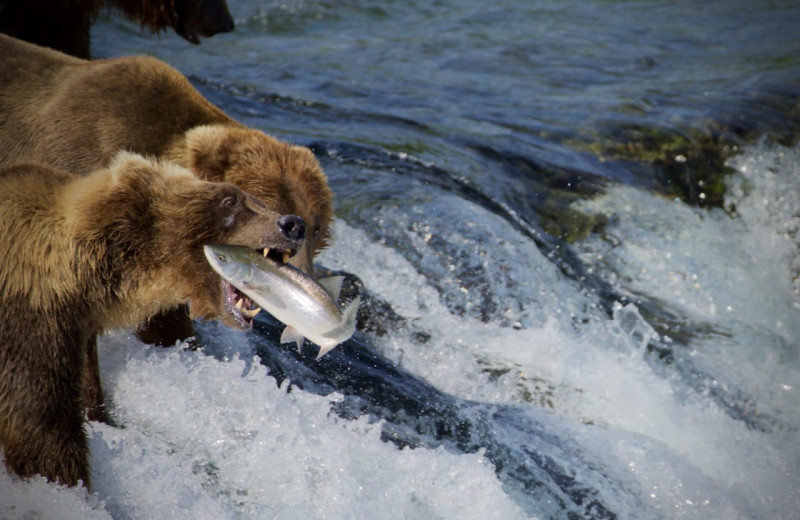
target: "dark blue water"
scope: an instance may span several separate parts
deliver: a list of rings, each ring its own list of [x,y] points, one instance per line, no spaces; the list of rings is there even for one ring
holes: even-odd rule
[[[103,17],[93,33],[95,56],[150,53],[180,68],[208,98],[240,121],[315,150],[336,193],[336,247],[320,261],[326,268],[346,270],[363,280],[362,332],[317,363],[311,345],[301,355],[276,344],[282,326],[265,318],[247,342],[278,381],[288,380],[297,391],[344,396],[331,410],[339,417],[382,419],[382,439],[399,447],[486,454],[504,491],[527,515],[546,518],[798,518],[798,411],[800,316],[797,136],[800,130],[800,6],[796,2],[582,1],[289,2],[229,1],[238,28],[193,47],[171,34],[155,39],[112,17]],[[233,347],[218,339],[209,350],[223,358]]]

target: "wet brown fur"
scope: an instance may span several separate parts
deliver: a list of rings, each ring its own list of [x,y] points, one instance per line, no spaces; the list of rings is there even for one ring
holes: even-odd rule
[[[259,198],[278,213],[300,215],[308,226],[306,241],[291,262],[313,275],[313,258],[327,243],[332,217],[332,195],[325,176],[313,155],[307,148],[291,145],[239,124],[201,96],[178,71],[153,58],[135,57],[88,62],[0,35],[0,166],[23,161],[45,162],[82,175],[104,165],[121,149],[168,159],[189,168],[202,179],[228,181]],[[191,325],[182,312],[178,311],[152,318],[140,337],[151,343],[170,345],[191,334]],[[103,401],[95,356],[87,360],[85,398],[91,418],[104,420]]]
[[[293,262],[310,273],[314,255],[326,245],[332,216],[332,194],[324,174],[310,150],[281,141],[238,123],[208,101],[176,70],[161,61],[148,57],[131,57],[91,61],[77,59],[0,35],[0,151],[0,165],[24,161],[44,162],[79,174],[104,166],[121,149],[168,159],[190,169],[201,178],[214,181],[225,180],[256,196],[280,214],[298,214],[308,225],[308,234],[303,248]]]
[[[0,445],[4,450],[7,467],[23,477],[38,473],[67,485],[89,484],[88,448],[83,423],[84,414],[81,398],[85,351],[89,339],[109,328],[134,325],[154,313],[189,301],[193,317],[227,320],[221,281],[205,261],[201,246],[206,243],[235,243],[252,247],[277,239],[277,214],[268,210],[260,201],[227,183],[206,183],[178,165],[161,164],[124,152],[107,168],[79,177],[48,166],[29,164],[0,170],[0,249],[5,253],[0,266]]]

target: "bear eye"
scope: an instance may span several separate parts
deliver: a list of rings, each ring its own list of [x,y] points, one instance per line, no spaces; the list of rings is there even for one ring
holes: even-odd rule
[[[224,197],[220,203],[220,206],[223,207],[228,208],[232,207],[236,205],[237,201],[236,197],[231,195],[231,196]]]

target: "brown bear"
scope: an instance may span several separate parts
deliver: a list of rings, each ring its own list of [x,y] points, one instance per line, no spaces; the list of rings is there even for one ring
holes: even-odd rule
[[[100,11],[105,0],[0,0],[0,32],[40,45],[48,47],[82,58],[90,58],[90,28]],[[221,32],[228,32],[234,30],[234,23],[225,0],[108,0],[108,4],[120,10],[129,18],[154,32],[172,28],[182,37],[195,44],[200,44],[200,37],[209,37]]]
[[[188,301],[193,317],[220,320],[231,327],[246,328],[253,318],[249,305],[235,306],[236,292],[207,265],[202,246],[211,243],[230,243],[260,249],[269,247],[287,251],[300,248],[299,240],[287,237],[280,224],[282,218],[254,197],[227,183],[204,182],[182,167],[123,152],[108,167],[80,177],[45,165],[18,165],[0,171],[0,250],[4,252],[0,265],[0,441],[8,468],[24,477],[37,473],[64,484],[74,485],[80,480],[89,485],[89,470],[80,396],[85,349],[91,337],[109,328],[135,325],[153,313]]]
[[[176,70],[159,60],[148,57],[129,57],[91,61],[81,60],[0,34],[0,166],[23,161],[43,162],[81,175],[106,165],[119,150],[126,150],[169,160],[188,168],[205,180],[230,182],[259,198],[278,213],[299,215],[309,227],[304,246],[291,263],[312,274],[314,255],[326,245],[332,216],[332,193],[318,162],[308,148],[283,142],[237,122],[209,102]]]
[[[160,61],[147,57],[131,57],[92,61],[81,60],[0,34],[0,166],[23,161],[44,162],[82,175],[104,165],[121,149],[170,160],[188,168],[201,178],[214,181],[228,181],[259,198],[278,213],[299,215],[306,224],[305,242],[290,262],[313,275],[313,257],[326,245],[332,218],[332,194],[324,174],[310,150],[283,142],[238,123],[208,101],[179,72]],[[153,317],[141,335],[146,342],[170,345],[191,335],[191,325],[184,312],[177,311]],[[104,420],[95,349],[89,349],[85,400],[92,418]]]

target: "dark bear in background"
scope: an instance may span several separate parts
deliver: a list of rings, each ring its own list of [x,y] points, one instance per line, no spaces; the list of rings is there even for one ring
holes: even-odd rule
[[[4,33],[32,43],[52,48],[80,58],[90,58],[90,29],[105,0],[0,0],[0,33]],[[233,31],[234,23],[225,0],[108,0],[109,5],[122,11],[127,17],[154,32],[171,28],[182,37],[195,44],[200,44],[200,37],[209,37],[218,33]]]

